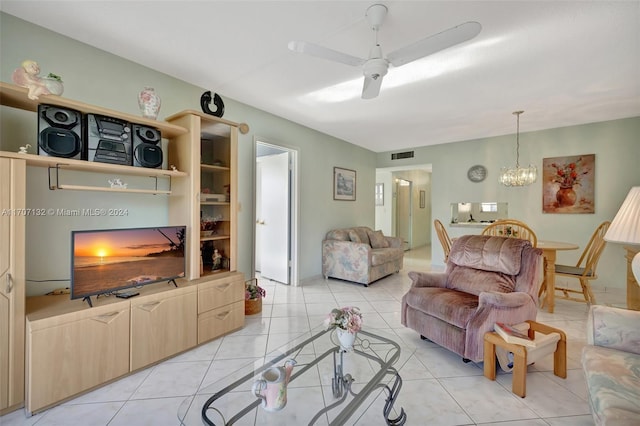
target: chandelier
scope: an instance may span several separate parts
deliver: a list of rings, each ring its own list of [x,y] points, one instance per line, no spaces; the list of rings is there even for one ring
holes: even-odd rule
[[[516,140],[517,144],[516,151],[516,163],[515,167],[502,167],[498,182],[506,186],[524,186],[529,185],[535,182],[537,177],[537,168],[531,164],[527,167],[520,167],[519,162],[519,116],[525,111],[516,111],[512,113],[517,116],[517,129]]]

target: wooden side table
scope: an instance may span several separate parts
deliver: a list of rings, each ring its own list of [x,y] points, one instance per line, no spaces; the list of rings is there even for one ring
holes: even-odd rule
[[[491,380],[495,380],[496,376],[496,346],[504,349],[514,354],[514,364],[512,384],[512,392],[517,395],[524,398],[526,394],[527,352],[527,347],[520,345],[507,343],[501,336],[494,332],[487,332],[484,337],[484,376]],[[535,338],[535,332],[539,332],[543,334],[558,333],[560,336],[554,355],[554,374],[559,377],[566,378],[567,374],[566,357],[566,334],[561,330],[533,321],[527,321],[529,324],[528,334],[530,338]]]

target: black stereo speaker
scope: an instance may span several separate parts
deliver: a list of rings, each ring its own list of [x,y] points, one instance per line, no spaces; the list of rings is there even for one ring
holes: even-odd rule
[[[133,165],[137,167],[154,168],[161,167],[163,162],[163,153],[161,143],[161,133],[158,129],[136,124],[132,124],[133,155]]]
[[[86,141],[88,148],[88,160],[94,162],[99,162],[124,165],[132,165],[132,141],[130,135],[131,131],[130,124],[126,121],[117,118],[104,116],[95,114],[87,114],[86,119]]]
[[[83,133],[83,126],[82,113],[73,109],[65,108],[44,104],[38,105],[38,146],[37,151],[39,155],[83,160],[87,160],[87,149],[82,137]]]

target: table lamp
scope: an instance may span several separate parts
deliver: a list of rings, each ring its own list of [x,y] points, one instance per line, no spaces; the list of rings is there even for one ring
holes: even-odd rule
[[[632,187],[626,198],[612,222],[604,238],[606,241],[615,243],[640,244],[640,186]],[[634,257],[632,261],[632,270],[637,283],[640,283],[640,251]]]

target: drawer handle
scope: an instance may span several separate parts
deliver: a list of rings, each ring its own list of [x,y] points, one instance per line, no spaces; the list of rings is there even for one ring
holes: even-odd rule
[[[117,311],[113,312],[97,316],[91,319],[107,324],[110,324],[113,320],[119,316],[121,312]]]
[[[157,301],[153,302],[137,306],[141,309],[148,312],[151,312],[157,308],[161,303],[161,301]]]
[[[227,283],[223,284],[216,286],[217,289],[223,292],[227,290],[231,285],[231,283]]]
[[[230,315],[231,311],[225,311],[227,312],[220,313],[216,315],[216,318],[220,320],[224,320],[225,319]]]

